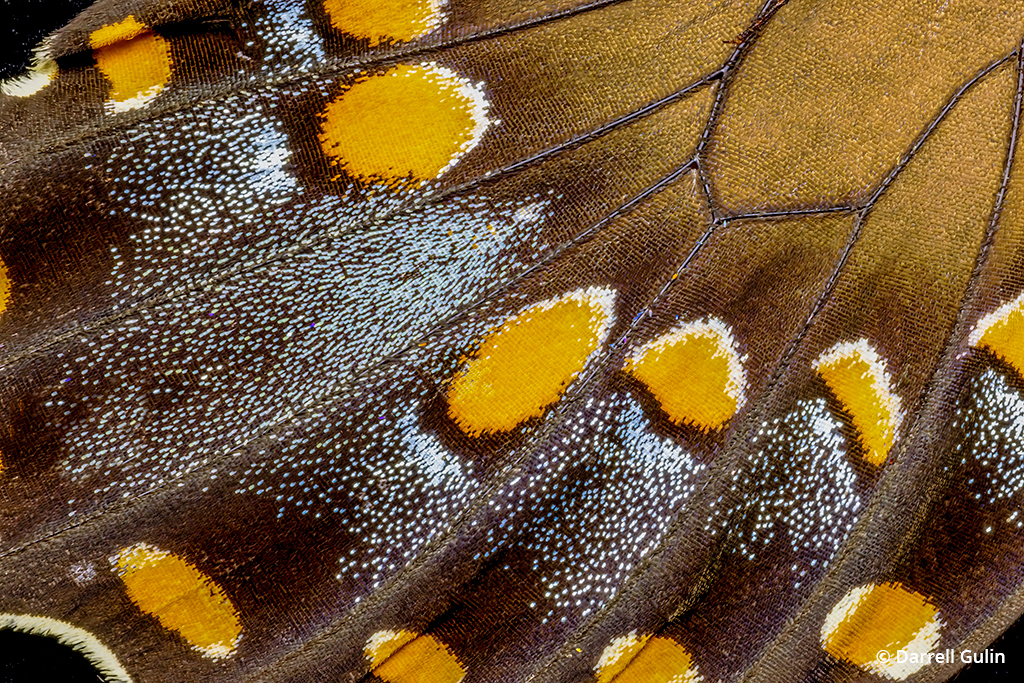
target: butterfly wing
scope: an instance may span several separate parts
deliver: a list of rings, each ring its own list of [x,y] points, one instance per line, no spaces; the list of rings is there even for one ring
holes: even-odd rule
[[[312,680],[367,676],[384,681],[798,679],[948,677],[1020,613],[1018,461],[1021,452],[1022,238],[1016,145],[1020,106],[1022,11],[976,3],[866,9],[854,3],[679,2],[310,4],[268,0],[258,3],[96,2],[47,40],[33,71],[2,86],[4,216],[0,382],[4,630],[55,634],[112,680]]]

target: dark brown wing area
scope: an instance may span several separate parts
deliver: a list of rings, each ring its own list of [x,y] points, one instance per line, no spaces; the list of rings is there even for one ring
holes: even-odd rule
[[[0,243],[0,632],[54,635],[111,680],[616,681],[946,679],[1020,614],[1024,470],[1024,232],[1018,147],[1024,9],[980,3],[852,3],[628,0],[585,4],[482,2],[108,2],[94,4],[42,44],[32,70],[0,84],[0,147],[3,219]]]

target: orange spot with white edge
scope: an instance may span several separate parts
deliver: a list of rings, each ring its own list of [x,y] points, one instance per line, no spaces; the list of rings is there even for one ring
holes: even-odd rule
[[[442,0],[331,0],[324,0],[323,5],[333,27],[359,39],[367,39],[371,47],[389,41],[409,41],[423,36],[439,27],[444,20],[444,10],[446,3]]]
[[[865,452],[865,459],[877,467],[885,462],[903,418],[900,399],[891,390],[891,380],[884,361],[864,338],[856,342],[838,344],[821,355],[814,363],[815,370],[849,414]]]
[[[430,634],[418,635],[409,631],[380,631],[371,637],[364,649],[373,664],[373,675],[389,683],[458,683],[466,676],[466,669],[452,650],[445,644]]]
[[[1017,299],[1003,305],[981,319],[970,336],[969,341],[972,347],[987,349],[1014,368],[1024,378],[1024,292]]]
[[[93,56],[97,66],[110,83],[108,106],[115,113],[126,111],[143,106],[157,96],[170,79],[173,71],[173,63],[169,41],[151,31],[132,16],[128,16],[125,20],[96,30],[90,36],[90,43],[94,50]]]
[[[364,181],[418,185],[441,176],[478,144],[490,122],[487,114],[488,104],[481,89],[448,69],[430,63],[417,65],[400,65],[382,74],[359,80],[328,103],[321,114],[320,144],[327,157],[351,175]]]
[[[225,658],[234,654],[243,631],[235,608],[223,590],[211,579],[185,560],[173,554],[144,543],[140,543],[120,551],[111,561],[126,587],[128,596],[139,609],[157,618],[164,628],[176,631],[191,645],[205,656],[215,659]]]
[[[571,382],[584,368],[588,360],[605,342],[613,320],[614,292],[608,289],[593,287],[533,305],[510,318],[498,329],[482,341],[476,352],[452,382],[448,391],[448,414],[464,432],[472,436],[510,430],[528,419],[541,416],[548,406],[558,401]]]
[[[632,633],[612,641],[605,649],[595,669],[598,683],[695,683],[702,680],[690,653],[681,645],[670,638],[645,636],[639,637]]]
[[[900,583],[871,584],[853,589],[830,611],[822,628],[821,641],[826,652],[868,671],[894,679],[901,680],[920,669],[927,661],[927,657],[910,657],[909,654],[921,655],[934,650],[940,638],[942,625],[937,608],[923,595],[905,588]],[[902,662],[897,661],[897,652],[903,650],[909,653]],[[880,651],[884,651],[890,656],[878,658]]]
[[[644,383],[672,421],[679,425],[688,424],[706,431],[721,428],[744,402],[745,378],[742,363],[729,327],[722,320],[710,319],[705,321],[686,324],[667,333],[640,348],[626,363],[625,370]]]

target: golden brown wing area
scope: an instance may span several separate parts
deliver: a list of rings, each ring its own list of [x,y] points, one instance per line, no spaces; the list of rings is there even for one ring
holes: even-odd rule
[[[40,642],[71,654],[88,673],[109,681],[348,681],[408,683],[946,680],[1024,612],[1024,183],[1017,153],[1024,91],[1024,7],[1017,3],[686,0],[509,1],[415,0],[99,0],[39,44],[32,69],[0,83],[0,650]]]

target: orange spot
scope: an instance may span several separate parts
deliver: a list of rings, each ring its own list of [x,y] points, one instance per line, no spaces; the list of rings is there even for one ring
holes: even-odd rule
[[[384,74],[358,81],[331,101],[321,114],[320,144],[325,154],[350,174],[365,181],[377,181],[391,184],[409,182],[415,185],[437,178],[451,168],[464,154],[477,145],[488,125],[487,103],[481,90],[450,70],[431,64],[397,66]]]
[[[455,654],[442,642],[429,634],[417,636],[409,631],[385,631],[375,634],[371,638],[365,649],[374,664],[373,675],[389,683],[457,683],[465,677],[466,670]]]
[[[843,598],[829,614],[822,630],[822,644],[826,651],[859,667],[894,678],[904,678],[918,668],[895,667],[897,651],[902,650],[917,654],[931,651],[938,643],[941,625],[936,608],[923,595],[906,589],[898,583],[884,583],[854,589]],[[890,656],[890,661],[878,658],[878,652],[885,650]]]
[[[569,384],[583,369],[588,359],[603,343],[611,326],[614,294],[608,289],[592,288],[576,291],[561,298],[543,302],[530,307],[509,319],[481,343],[474,356],[454,379],[448,391],[448,415],[470,436],[510,430],[528,419],[541,416],[547,407],[559,400]]]
[[[995,311],[980,320],[970,338],[971,346],[987,349],[1014,368],[1024,378],[1024,294],[1021,294],[1017,299],[1000,307]]]
[[[896,433],[902,420],[900,400],[890,389],[890,378],[884,362],[865,339],[852,343],[838,344],[820,356],[814,365],[816,371],[850,415],[860,441],[866,452],[865,459],[877,467],[884,463],[895,440]]]
[[[129,40],[149,31],[146,26],[135,19],[133,15],[129,15],[123,21],[101,27],[90,34],[90,45],[95,50]]]
[[[696,683],[701,679],[689,653],[683,646],[668,638],[646,636],[639,638],[632,635],[613,641],[605,651],[597,667],[598,683]]]
[[[371,47],[389,41],[409,41],[423,36],[437,28],[444,19],[443,11],[444,1],[438,0],[324,0],[324,6],[333,27],[357,38],[368,39]]]
[[[11,284],[6,267],[2,260],[0,260],[0,315],[7,309],[11,296]]]
[[[164,627],[176,631],[195,648],[208,657],[219,659],[233,655],[242,631],[236,610],[222,589],[208,577],[182,558],[144,543],[140,543],[120,551],[112,561],[127,590],[128,596],[141,610],[157,618]]]
[[[115,113],[125,111],[145,105],[163,89],[172,76],[172,60],[170,46],[167,40],[147,30],[145,26],[130,16],[121,22],[98,29],[89,36],[94,51],[93,56],[97,66],[111,84],[108,104]]]
[[[627,361],[625,369],[646,385],[671,420],[678,424],[689,424],[706,431],[722,427],[742,404],[745,381],[742,365],[728,326],[720,320],[714,319],[709,321],[688,324],[674,330],[639,349],[635,356]]]

